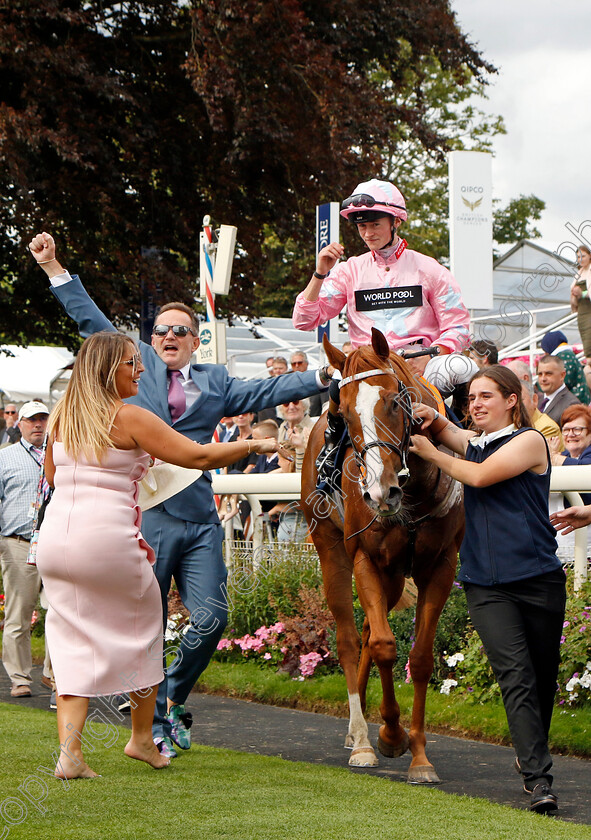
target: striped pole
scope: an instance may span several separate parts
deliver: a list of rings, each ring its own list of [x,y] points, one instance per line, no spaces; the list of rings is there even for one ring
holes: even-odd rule
[[[210,216],[206,215],[203,219],[203,231],[204,235],[203,242],[203,248],[206,270],[205,281],[206,303],[206,320],[212,324],[212,331],[215,330],[215,297],[213,291],[213,281],[214,263],[212,258],[215,252],[215,246],[213,239]]]

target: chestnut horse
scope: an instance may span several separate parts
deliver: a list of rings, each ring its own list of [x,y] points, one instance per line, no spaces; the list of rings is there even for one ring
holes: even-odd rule
[[[368,738],[368,728],[364,716],[366,689],[372,661],[378,666],[382,685],[381,714],[383,721],[376,746],[387,757],[400,756],[410,747],[412,758],[408,774],[408,782],[433,784],[440,781],[425,752],[426,739],[424,729],[426,689],[433,667],[433,644],[438,620],[453,583],[464,524],[461,486],[430,464],[408,452],[412,421],[411,400],[436,405],[433,394],[416,380],[403,359],[390,351],[383,334],[373,329],[371,346],[358,348],[348,358],[325,339],[325,350],[330,363],[342,372],[340,407],[351,437],[342,469],[342,506],[316,487],[315,461],[322,444],[325,422],[321,418],[311,432],[303,467],[301,502],[320,559],[327,602],[336,622],[338,656],[346,678],[350,713],[346,747],[352,748],[350,766],[373,766],[379,763]],[[412,575],[417,588],[415,640],[410,656],[410,671],[414,688],[412,718],[408,735],[400,722],[400,710],[395,695],[392,670],[396,655],[396,641],[388,623],[388,614],[400,600],[406,577]],[[352,589],[352,574],[365,615],[361,647],[354,620]],[[421,433],[416,425],[411,432]]]

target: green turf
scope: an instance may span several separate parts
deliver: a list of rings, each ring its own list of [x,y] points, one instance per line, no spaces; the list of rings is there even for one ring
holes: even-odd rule
[[[260,667],[253,663],[226,663],[212,662],[200,679],[199,686],[204,690],[257,700],[262,702],[347,716],[347,697],[344,677],[340,673],[316,677],[299,682],[270,668]],[[427,728],[438,729],[449,734],[466,735],[499,743],[510,744],[509,733],[504,709],[500,701],[489,701],[479,704],[452,692],[449,697],[429,688],[427,703]],[[553,718],[550,737],[551,748],[555,751],[583,756],[591,756],[591,707],[563,710],[557,706]],[[372,677],[369,682],[367,707],[369,720],[380,721],[381,685],[379,679]],[[412,685],[396,684],[396,694],[405,724],[410,720],[413,697]]]
[[[57,745],[55,717],[47,712],[0,703],[0,724],[3,752],[0,768],[0,836],[17,840],[183,840],[194,837],[230,840],[361,840],[368,838],[482,840],[540,840],[591,840],[591,827],[565,823],[480,800],[450,795],[437,790],[414,788],[402,783],[352,773],[346,769],[322,767],[200,746],[174,760],[170,768],[159,772],[125,758],[121,752],[129,732],[119,729],[117,742],[109,748],[98,746],[88,758],[94,769],[103,774],[101,778],[70,783],[69,788],[36,770],[40,766],[51,767],[51,756]],[[31,793],[47,792],[39,812],[18,789],[28,777]],[[3,833],[7,818],[16,820],[20,814],[17,799],[26,805],[22,823]]]

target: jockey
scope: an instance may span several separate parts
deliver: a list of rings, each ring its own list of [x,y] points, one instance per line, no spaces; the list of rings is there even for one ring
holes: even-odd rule
[[[351,196],[342,202],[340,215],[357,225],[359,234],[368,248],[368,252],[339,263],[345,251],[339,242],[331,242],[318,253],[316,269],[307,287],[297,297],[293,313],[293,323],[296,328],[308,331],[336,316],[346,304],[350,338],[354,348],[371,343],[371,328],[376,327],[384,334],[391,349],[396,351],[416,344],[415,350],[437,346],[439,355],[437,368],[437,385],[456,384],[458,363],[440,357],[460,352],[469,344],[469,314],[462,300],[460,290],[451,273],[432,258],[407,248],[407,242],[398,235],[399,226],[408,218],[403,194],[391,183],[374,179],[359,184]],[[333,470],[337,447],[344,429],[344,423],[338,412],[338,382],[331,384],[325,444],[317,460],[320,478]],[[426,355],[415,361],[413,372],[422,373],[431,356]],[[466,382],[472,369],[469,360],[462,356],[459,367],[466,371]],[[456,372],[450,377],[445,373],[448,368]]]

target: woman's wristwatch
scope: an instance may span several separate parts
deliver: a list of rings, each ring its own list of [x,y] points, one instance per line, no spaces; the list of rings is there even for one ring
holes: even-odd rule
[[[321,382],[324,386],[328,386],[332,380],[332,376],[328,372],[329,365],[328,364],[318,369],[319,378]]]

